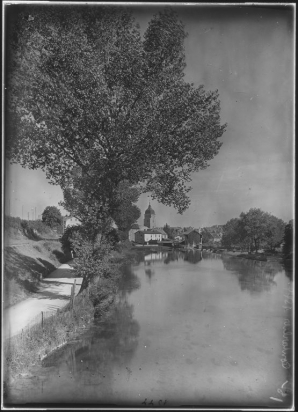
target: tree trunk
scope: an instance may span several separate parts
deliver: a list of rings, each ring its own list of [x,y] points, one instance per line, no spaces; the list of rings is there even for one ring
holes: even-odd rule
[[[82,293],[89,285],[89,282],[87,278],[85,277],[83,277],[83,278],[80,290],[79,290],[78,294]]]

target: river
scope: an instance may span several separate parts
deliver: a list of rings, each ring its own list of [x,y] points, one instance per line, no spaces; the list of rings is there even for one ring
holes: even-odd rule
[[[107,320],[93,326],[77,340],[69,344],[44,360],[42,367],[33,368],[30,375],[15,382],[9,392],[9,402],[16,404],[68,404],[96,406],[103,405],[150,407],[196,406],[283,407],[291,405],[292,393],[292,366],[289,343],[291,337],[292,281],[278,262],[258,262],[197,251],[159,251],[139,258],[139,264],[125,266],[116,306]]]

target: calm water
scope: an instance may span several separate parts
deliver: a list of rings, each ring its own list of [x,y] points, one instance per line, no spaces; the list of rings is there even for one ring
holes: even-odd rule
[[[287,351],[287,359],[282,363],[282,343],[291,311],[291,300],[285,301],[285,295],[291,294],[292,282],[278,263],[257,262],[190,251],[186,253],[178,252],[165,252],[153,253],[139,259],[140,263],[131,267],[126,267],[116,307],[110,319],[103,324],[95,325],[77,341],[67,346],[48,358],[42,367],[33,370],[33,375],[16,382],[10,393],[10,400],[15,403],[85,403],[141,406],[216,405],[228,406],[262,406],[285,407],[292,401],[290,384],[292,368],[286,369],[286,361],[291,361]]]

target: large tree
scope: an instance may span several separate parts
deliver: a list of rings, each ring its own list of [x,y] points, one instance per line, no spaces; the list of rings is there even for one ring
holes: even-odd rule
[[[112,217],[122,235],[124,239],[128,239],[128,233],[130,229],[132,224],[136,222],[141,216],[141,212],[139,208],[135,204],[139,198],[139,192],[136,188],[130,187],[127,182],[122,182],[118,187],[118,194],[117,198],[118,200],[118,205],[115,205],[114,211],[112,213]]]
[[[276,217],[272,215],[267,216],[268,222],[268,230],[267,230],[265,242],[269,249],[274,250],[275,250],[275,248],[280,246],[283,241],[285,229],[285,223],[283,220]]]
[[[223,246],[229,248],[240,245],[242,236],[243,230],[240,224],[240,220],[237,218],[232,218],[223,226],[222,245]]]
[[[270,248],[271,250],[280,245],[283,239],[284,228],[285,224],[282,220],[258,208],[251,208],[247,213],[243,212],[241,213],[239,218],[234,218],[230,220],[224,225],[223,229],[222,244],[227,247],[236,246],[236,245],[253,250],[253,249],[257,252],[261,247]]]
[[[174,239],[174,237],[175,237],[173,228],[172,228],[167,224],[165,224],[163,228],[164,231],[167,235],[169,240],[170,239]]]
[[[293,253],[293,249],[294,231],[294,222],[295,221],[291,220],[285,225],[283,241],[284,241],[283,249],[283,253],[285,258],[291,258]]]
[[[188,206],[190,201],[187,195],[192,173],[206,168],[209,162],[218,152],[221,146],[219,139],[227,127],[220,124],[220,104],[218,91],[206,91],[203,86],[196,87],[184,80],[185,57],[183,44],[186,34],[183,25],[172,10],[167,9],[160,12],[152,18],[143,38],[131,12],[123,7],[93,7],[75,6],[71,8],[60,6],[8,6],[14,13],[8,14],[9,20],[7,43],[9,69],[6,80],[7,128],[6,154],[11,161],[33,169],[42,168],[52,184],[59,184],[69,195],[72,188],[85,188],[82,195],[85,199],[89,196],[96,205],[96,210],[103,213],[104,219],[115,207],[118,187],[124,181],[144,192],[151,191],[152,197],[165,204],[174,206],[181,214]]]
[[[62,225],[62,216],[60,211],[57,207],[53,206],[50,206],[46,207],[42,214],[42,220],[45,224],[51,228],[56,228]]]

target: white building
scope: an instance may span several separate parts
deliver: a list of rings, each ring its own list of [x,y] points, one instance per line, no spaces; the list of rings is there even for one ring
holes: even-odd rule
[[[129,240],[135,242],[135,233],[139,231],[148,230],[148,227],[140,225],[136,223],[132,225],[130,230],[129,231]]]
[[[159,231],[157,232],[161,233],[162,237],[162,239],[168,239],[168,235],[167,234],[163,229],[164,228],[154,228],[154,230]]]
[[[80,225],[81,223],[77,218],[70,216],[67,216],[63,217],[63,233],[65,232],[66,228],[71,226]]]
[[[158,230],[150,229],[146,230],[140,230],[135,233],[135,242],[141,244],[149,244],[149,242],[156,243],[162,240],[162,236],[163,236]]]

